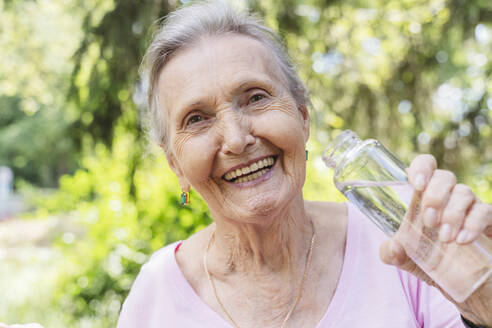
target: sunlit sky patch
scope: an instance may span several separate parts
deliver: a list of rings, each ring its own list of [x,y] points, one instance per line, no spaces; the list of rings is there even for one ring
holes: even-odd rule
[[[312,55],[313,63],[312,67],[314,71],[318,73],[327,73],[333,75],[339,73],[339,65],[344,61],[343,55],[337,51],[333,50],[324,54],[318,53],[320,52],[316,52]]]
[[[475,28],[475,37],[478,42],[482,44],[485,44],[489,42],[490,40],[491,35],[490,30],[488,27],[483,24],[478,24]]]
[[[381,51],[381,43],[379,39],[374,37],[364,39],[361,43],[362,49],[367,53],[372,55],[375,56],[379,55]]]

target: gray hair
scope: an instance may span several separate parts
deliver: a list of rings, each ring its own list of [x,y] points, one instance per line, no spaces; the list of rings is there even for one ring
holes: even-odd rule
[[[221,1],[205,1],[182,7],[168,15],[155,33],[152,41],[145,54],[142,69],[143,76],[148,80],[143,82],[148,84],[147,100],[148,106],[147,112],[144,118],[144,124],[152,140],[165,147],[167,146],[166,116],[157,96],[157,85],[159,73],[173,55],[179,50],[189,46],[204,36],[216,36],[234,33],[251,37],[259,41],[271,51],[276,59],[282,72],[286,78],[289,90],[298,106],[307,107],[308,103],[307,89],[300,79],[290,58],[278,35],[272,30],[264,26],[257,17],[249,13],[241,12],[234,9],[229,5]]]

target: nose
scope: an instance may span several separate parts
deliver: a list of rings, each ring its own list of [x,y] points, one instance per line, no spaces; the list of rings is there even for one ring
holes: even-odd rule
[[[222,118],[220,126],[222,138],[222,144],[221,151],[225,154],[230,155],[234,154],[235,155],[243,153],[247,147],[255,143],[255,137],[251,134],[250,125],[240,113],[231,113]]]

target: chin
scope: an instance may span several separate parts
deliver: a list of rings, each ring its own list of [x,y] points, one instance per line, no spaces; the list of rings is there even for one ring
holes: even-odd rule
[[[290,200],[286,199],[277,194],[268,197],[264,194],[260,194],[249,199],[248,202],[241,207],[243,214],[246,220],[252,220],[256,223],[267,223],[271,219],[277,217],[279,213],[283,211],[287,206]]]

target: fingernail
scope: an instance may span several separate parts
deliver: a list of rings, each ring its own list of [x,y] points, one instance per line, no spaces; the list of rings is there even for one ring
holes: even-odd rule
[[[439,237],[440,241],[445,242],[446,242],[450,241],[452,234],[452,229],[450,225],[448,224],[443,224],[441,228],[439,233]]]
[[[459,244],[463,244],[467,242],[470,237],[470,233],[469,232],[465,230],[461,230],[457,237],[456,238],[456,242]]]
[[[430,207],[425,211],[424,218],[424,222],[426,226],[431,227],[435,227],[438,223],[438,219],[437,212],[434,208]]]
[[[414,187],[418,190],[420,191],[424,189],[425,185],[425,176],[422,174],[418,174],[415,179],[414,183]]]
[[[461,244],[468,243],[473,237],[473,233],[470,232],[466,230],[461,230],[456,239],[457,242]]]

